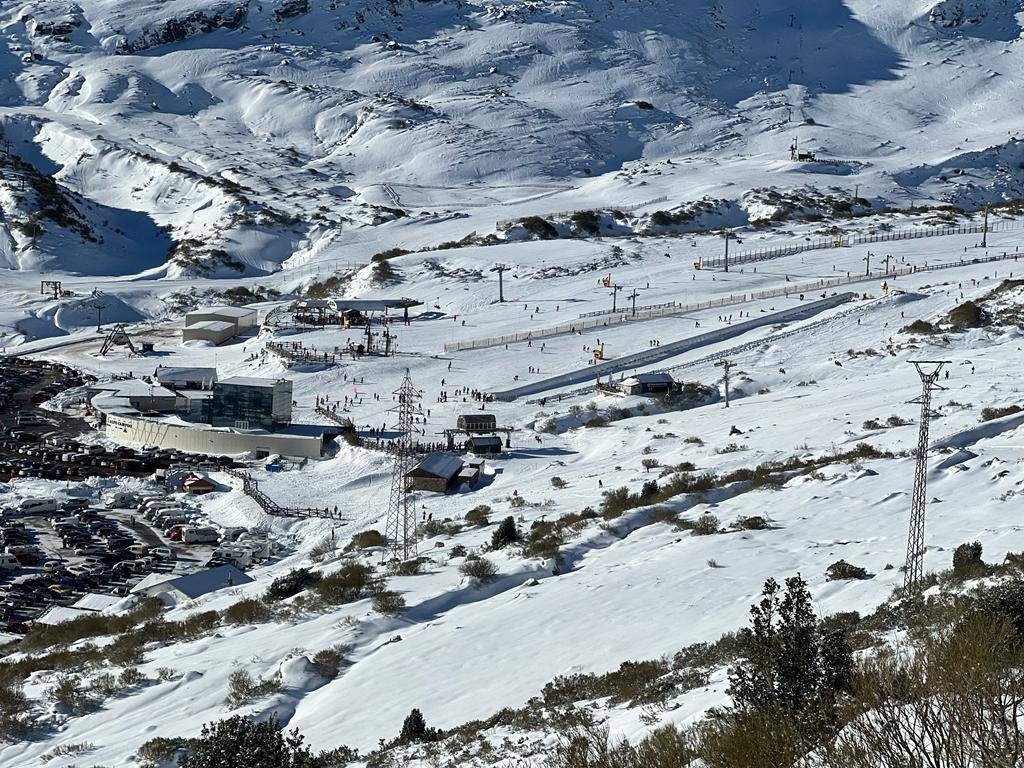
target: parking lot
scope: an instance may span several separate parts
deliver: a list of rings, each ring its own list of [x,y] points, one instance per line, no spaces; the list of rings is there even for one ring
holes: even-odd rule
[[[185,500],[157,491],[145,495],[116,491],[100,499],[98,491],[89,496],[29,497],[0,510],[0,618],[8,631],[23,632],[52,606],[71,606],[87,592],[127,596],[132,587],[151,574],[181,575],[205,568],[229,563],[243,569],[274,555],[276,548],[266,532],[216,527]]]
[[[55,480],[81,480],[89,477],[124,476],[147,477],[157,470],[183,465],[211,470],[238,465],[227,457],[190,454],[169,449],[145,448],[140,450],[124,447],[108,450],[99,444],[82,442],[76,438],[93,430],[84,420],[59,412],[40,409],[40,405],[60,393],[87,383],[78,373],[65,367],[38,361],[7,358],[0,362],[0,481],[15,477],[36,477]]]
[[[0,481],[22,478],[65,481],[58,491],[28,495],[23,484],[12,486],[13,493],[0,500],[0,626],[18,634],[55,606],[72,606],[87,593],[125,597],[140,580],[157,573],[171,578],[205,567],[230,563],[242,569],[271,556],[274,550],[267,533],[214,527],[190,497],[173,494],[160,480],[161,471],[188,468],[214,470],[237,465],[228,459],[153,449],[108,448],[79,438],[93,430],[84,420],[38,407],[65,390],[85,385],[81,376],[66,368],[36,361],[4,359],[0,365]],[[99,476],[151,478],[150,490],[137,492],[110,490],[106,496],[80,480]]]

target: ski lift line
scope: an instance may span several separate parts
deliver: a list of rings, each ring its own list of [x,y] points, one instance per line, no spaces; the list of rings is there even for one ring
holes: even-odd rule
[[[815,293],[823,289],[863,282],[892,279],[923,272],[1010,260],[1018,261],[1022,254],[1004,252],[993,256],[979,257],[935,264],[890,269],[886,271],[824,279],[810,283],[788,283],[776,288],[731,295],[698,303],[669,305],[663,309],[655,309],[633,315],[628,312],[620,312],[595,319],[583,320],[551,327],[494,337],[445,344],[444,353],[484,348],[499,345],[551,337],[596,328],[600,328],[648,319],[660,318],[746,303],[764,299]]]
[[[598,380],[604,374],[612,374],[654,363],[694,349],[727,340],[751,330],[775,323],[795,321],[856,299],[859,294],[848,292],[838,294],[727,326],[609,361],[571,371],[518,387],[491,393],[495,400],[509,402],[522,397],[565,386]]]
[[[725,358],[732,358],[793,336],[816,330],[858,313],[870,306],[886,299],[880,298],[859,303],[853,307],[842,310],[826,318],[816,320],[808,324],[782,331],[760,339],[754,340],[707,355],[698,359],[667,367],[653,370],[652,373],[669,373],[709,365]],[[574,397],[593,393],[593,386],[587,386],[561,393],[561,397]],[[527,404],[539,404],[539,399],[528,400]]]

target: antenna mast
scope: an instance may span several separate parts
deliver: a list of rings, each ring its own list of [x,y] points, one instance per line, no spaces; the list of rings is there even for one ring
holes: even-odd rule
[[[921,404],[921,410],[914,482],[907,547],[906,563],[904,577],[904,590],[914,594],[920,589],[923,569],[923,557],[925,550],[924,537],[926,505],[927,464],[930,418],[936,414],[931,409],[932,392],[947,389],[937,383],[943,366],[951,361],[909,361],[914,365],[922,383],[922,395],[910,403]],[[928,370],[921,366],[934,366],[934,369]]]
[[[400,434],[394,445],[391,489],[386,527],[387,548],[394,558],[404,561],[415,557],[417,553],[416,530],[416,510],[411,498],[408,475],[415,466],[416,455],[413,447],[414,423],[415,417],[424,415],[420,406],[420,392],[414,388],[407,368],[400,388],[394,391],[398,404],[388,412],[397,414],[397,428]]]

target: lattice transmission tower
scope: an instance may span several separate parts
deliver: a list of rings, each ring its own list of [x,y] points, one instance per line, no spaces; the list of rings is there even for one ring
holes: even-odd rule
[[[926,492],[930,419],[936,414],[931,408],[932,392],[947,389],[938,383],[942,368],[951,361],[909,361],[915,366],[922,383],[922,395],[910,403],[921,404],[921,409],[914,481],[904,578],[904,589],[909,592],[915,592],[919,589],[922,577],[925,535]],[[927,369],[923,366],[935,366]]]
[[[395,427],[400,433],[394,444],[392,477],[386,529],[387,549],[393,557],[404,561],[415,557],[417,553],[416,531],[417,523],[415,506],[411,499],[409,473],[415,468],[416,456],[414,448],[415,418],[424,415],[420,406],[421,393],[414,387],[407,368],[401,385],[394,393],[398,403],[388,412],[396,414],[397,422]]]

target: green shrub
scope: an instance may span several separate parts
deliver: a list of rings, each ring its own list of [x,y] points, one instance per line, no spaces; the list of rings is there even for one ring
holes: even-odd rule
[[[314,544],[310,551],[310,559],[314,562],[318,563],[322,561],[329,555],[333,554],[335,550],[335,541],[333,537],[327,536]]]
[[[558,231],[549,221],[537,216],[530,216],[519,219],[518,224],[523,227],[526,231],[540,239],[553,239],[558,237]]]
[[[826,568],[826,578],[828,581],[843,580],[864,580],[871,577],[865,568],[853,565],[843,560],[839,560]]]
[[[68,714],[83,714],[94,707],[94,701],[83,691],[80,677],[73,674],[61,673],[56,676],[53,684],[46,691],[47,699],[55,704]]]
[[[346,655],[350,650],[348,646],[344,645],[335,645],[328,648],[322,649],[314,654],[311,661],[319,674],[328,679],[334,679],[338,674],[341,668],[346,662]]]
[[[466,560],[459,566],[459,570],[460,574],[473,580],[477,586],[494,581],[498,573],[496,566],[490,560],[476,556],[467,556]]]
[[[720,522],[717,517],[710,513],[704,513],[695,523],[692,529],[693,534],[698,536],[715,534],[719,532],[720,528]]]
[[[491,542],[491,549],[495,550],[502,549],[521,540],[521,536],[513,518],[510,515],[502,520],[497,529],[493,532]]]
[[[988,324],[989,317],[987,312],[979,305],[972,301],[967,301],[950,311],[947,316],[948,321],[953,327],[958,329],[971,328],[978,328]]]
[[[1003,407],[987,407],[982,410],[980,416],[982,422],[990,421],[1002,417],[1019,413],[1024,410],[1021,406],[1014,405]]]
[[[369,596],[371,587],[373,583],[373,572],[371,567],[357,562],[349,562],[344,564],[337,570],[325,575],[310,586],[310,593],[325,606],[334,606],[354,602]]]
[[[420,523],[417,527],[417,531],[419,535],[429,538],[439,536],[452,536],[457,535],[461,529],[460,523],[446,518],[443,520],[435,520],[429,519]]]
[[[350,552],[356,550],[385,547],[387,544],[386,537],[376,529],[369,529],[354,534],[344,550],[346,552]]]
[[[960,544],[954,551],[952,562],[952,572],[955,579],[962,581],[987,575],[989,569],[982,559],[983,548],[979,541]]]
[[[593,211],[576,211],[571,218],[571,223],[576,230],[581,232],[595,235],[599,233],[599,218],[597,212]]]
[[[430,562],[429,558],[423,557],[418,557],[403,561],[394,560],[389,565],[388,570],[391,575],[398,576],[411,576],[421,574],[425,565]]]
[[[272,610],[268,604],[261,600],[253,598],[246,598],[235,603],[224,611],[224,617],[231,624],[252,624],[264,622],[270,620],[274,615]]]
[[[405,719],[397,743],[405,745],[415,743],[438,741],[443,735],[439,730],[428,727],[420,710],[414,708]]]
[[[568,487],[568,483],[562,478],[558,476],[553,476],[550,481],[553,488],[558,489],[563,489]]]
[[[406,606],[404,598],[397,592],[389,590],[384,590],[374,594],[372,600],[374,610],[384,615],[391,616],[395,616],[400,615]]]
[[[5,676],[0,678],[0,741],[15,742],[25,738],[29,730],[27,715],[30,706],[30,702],[24,691],[20,680],[9,679]]]
[[[483,526],[489,524],[489,515],[492,511],[491,507],[485,504],[482,504],[475,507],[467,512],[465,516],[466,523],[475,526]]]
[[[254,700],[266,697],[279,692],[281,688],[281,680],[277,677],[254,679],[248,671],[241,669],[237,669],[229,675],[229,690],[226,703],[233,708],[249,703]]]
[[[293,596],[301,592],[322,578],[319,573],[310,572],[307,568],[299,568],[273,580],[266,593],[266,599],[273,601],[279,601]]]
[[[918,319],[901,329],[901,332],[909,334],[926,335],[934,334],[938,332],[938,329],[931,323],[927,321]]]
[[[304,744],[304,738],[295,729],[288,734],[282,732],[276,719],[272,718],[261,722],[253,721],[241,716],[236,716],[203,726],[201,734],[198,738],[175,743],[168,740],[167,747],[183,745],[191,751],[180,763],[181,768],[317,768],[314,756]]]
[[[735,528],[742,530],[764,530],[768,528],[768,522],[763,516],[749,516],[740,518],[733,524]]]

